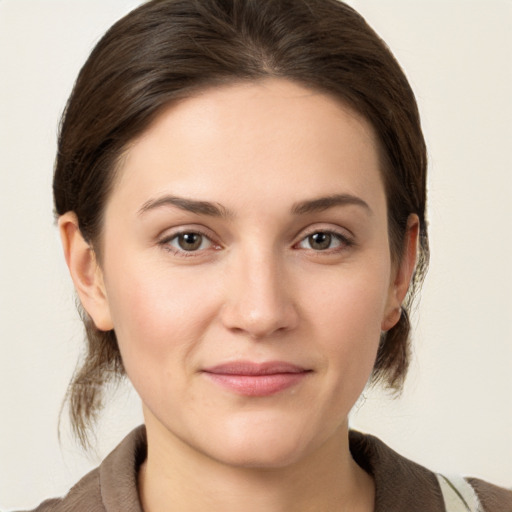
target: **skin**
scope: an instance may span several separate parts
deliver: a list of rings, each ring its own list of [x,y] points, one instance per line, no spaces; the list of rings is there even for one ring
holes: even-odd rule
[[[105,211],[101,265],[79,233],[77,219],[71,211],[59,220],[66,258],[81,301],[99,329],[115,329],[127,374],[142,399],[148,437],[148,457],[139,474],[141,500],[146,512],[215,510],[244,511],[374,510],[374,481],[351,458],[348,445],[348,415],[371,374],[381,333],[396,324],[415,263],[418,221],[411,215],[400,265],[390,256],[385,195],[375,135],[368,122],[334,98],[285,80],[270,80],[214,88],[170,106],[126,152]],[[307,369],[307,375],[293,386],[267,396],[244,396],[220,385],[205,374],[204,368],[239,360],[255,362],[282,361]],[[197,248],[184,245],[183,233],[196,233]]]

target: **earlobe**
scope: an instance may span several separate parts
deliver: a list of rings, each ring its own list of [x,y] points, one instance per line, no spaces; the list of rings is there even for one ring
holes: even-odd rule
[[[402,312],[402,304],[406,296],[416,266],[419,234],[419,220],[417,214],[411,214],[408,219],[402,257],[395,271],[390,287],[386,311],[381,326],[381,331],[387,331],[396,325],[400,319]]]
[[[59,230],[65,258],[72,279],[82,305],[93,321],[98,330],[107,331],[113,329],[112,321],[103,278],[103,273],[97,261],[96,255],[93,249],[86,241],[80,232],[78,220],[74,212],[68,212],[58,218]]]
[[[397,324],[400,319],[402,312],[401,305],[390,310],[388,310],[381,324],[381,331],[385,332],[389,330]]]

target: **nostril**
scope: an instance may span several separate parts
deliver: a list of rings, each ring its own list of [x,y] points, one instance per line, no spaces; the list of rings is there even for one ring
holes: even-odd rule
[[[233,332],[242,333],[254,339],[261,339],[273,335],[286,332],[296,327],[298,320],[298,313],[292,304],[288,301],[277,304],[273,304],[272,307],[265,307],[261,304],[257,307],[250,305],[243,301],[228,305],[223,309],[222,316],[222,321],[225,327]]]

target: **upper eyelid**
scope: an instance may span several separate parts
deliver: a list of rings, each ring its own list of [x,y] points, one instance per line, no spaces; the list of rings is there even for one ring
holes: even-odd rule
[[[203,236],[207,238],[211,241],[215,243],[216,242],[216,238],[212,232],[212,231],[206,228],[198,226],[179,226],[181,227],[169,228],[164,230],[156,237],[160,242],[165,241],[171,240],[175,238],[180,235],[190,233],[195,233]]]
[[[302,237],[296,242],[292,245],[298,246],[308,240],[310,236],[314,235],[316,233],[323,233],[331,235],[335,239],[337,239],[339,243],[346,246],[350,245],[350,246],[354,244],[351,238],[336,232],[332,231],[326,231],[328,230],[323,231],[317,230],[319,231],[314,231]]]
[[[204,226],[191,224],[192,225],[182,225],[163,230],[157,237],[158,243],[165,243],[173,239],[182,234],[191,233],[196,233],[207,238],[213,244],[223,246],[222,242],[220,242],[220,238],[210,229]],[[318,232],[329,233],[348,241],[353,242],[355,237],[353,233],[348,228],[337,226],[327,225],[323,223],[319,223],[316,225],[311,225],[298,231],[293,237],[293,245],[301,241],[311,235]]]
[[[321,232],[336,235],[344,239],[350,240],[354,240],[354,235],[351,231],[346,228],[329,226],[311,226],[307,228],[303,229],[296,235],[295,239],[299,241],[313,234]]]
[[[311,234],[320,233],[328,233],[347,237],[350,235],[345,235],[345,230],[338,229],[334,228],[315,228],[310,230],[306,230],[303,236],[310,236]]]

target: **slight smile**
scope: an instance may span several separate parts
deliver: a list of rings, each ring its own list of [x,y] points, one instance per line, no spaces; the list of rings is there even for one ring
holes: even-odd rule
[[[239,395],[259,397],[272,395],[298,384],[306,377],[313,372],[312,370],[288,363],[279,361],[262,363],[256,363],[245,361],[236,361],[234,362],[226,363],[203,369],[202,373],[214,382]]]

